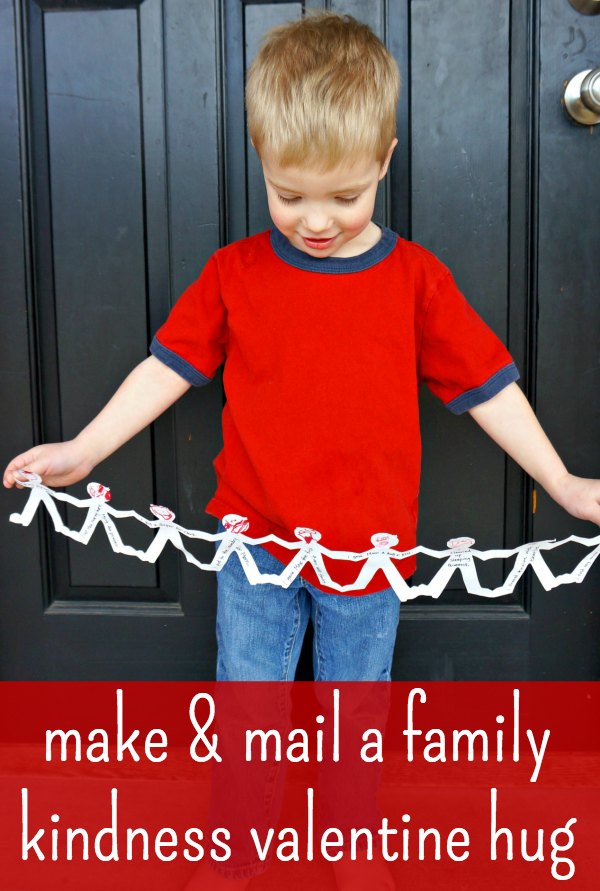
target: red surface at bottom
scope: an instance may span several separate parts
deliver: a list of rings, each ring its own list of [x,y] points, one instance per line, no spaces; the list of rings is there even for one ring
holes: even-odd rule
[[[597,684],[525,683],[381,684],[7,683],[0,685],[2,715],[1,887],[7,891],[183,889],[198,868],[209,870],[201,888],[217,887],[213,866],[232,876],[260,870],[250,889],[336,888],[344,868],[352,887],[376,891],[381,875],[389,870],[398,888],[493,889],[598,888],[600,824],[600,697]],[[67,733],[55,736],[46,750],[46,731]],[[269,865],[261,864],[260,851],[268,852]]]

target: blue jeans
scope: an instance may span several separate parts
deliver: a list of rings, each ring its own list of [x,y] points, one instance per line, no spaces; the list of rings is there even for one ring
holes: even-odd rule
[[[217,680],[293,681],[309,617],[313,623],[313,667],[315,681],[389,681],[399,615],[400,600],[391,588],[362,596],[325,593],[298,576],[287,590],[274,584],[249,584],[236,554],[232,555],[218,574],[217,641],[218,645]],[[248,546],[260,571],[266,573],[279,573],[285,567],[261,546]]]
[[[389,681],[399,613],[399,600],[392,588],[373,594],[358,596],[325,593],[298,577],[287,590],[272,584],[249,584],[237,556],[233,553],[218,575],[217,639],[218,643],[217,681],[293,681],[309,617],[314,625],[313,650],[314,677],[318,681]],[[216,871],[232,879],[260,874],[268,864],[260,862],[249,840],[248,826],[259,826],[263,836],[277,821],[281,806],[285,775],[285,763],[254,764],[251,772],[236,751],[236,742],[258,720],[261,726],[279,729],[284,740],[290,725],[290,685],[265,685],[249,699],[237,684],[224,684],[218,690],[217,714],[229,716],[219,739],[223,762],[214,766],[209,820],[211,827],[224,826],[236,827],[234,854],[226,864],[211,864]],[[317,816],[318,825],[343,827],[359,815],[363,825],[376,827],[381,822],[376,800],[381,765],[358,763],[351,768],[352,778],[349,783],[349,763],[319,765],[318,789],[323,806]],[[352,695],[346,689],[340,723],[341,738],[350,746],[350,740],[367,727],[384,726],[389,706],[389,684],[358,684]],[[259,546],[248,546],[260,572],[281,573],[284,565]],[[331,719],[330,685],[323,684],[317,694],[328,727]],[[352,750],[360,751],[357,741]]]

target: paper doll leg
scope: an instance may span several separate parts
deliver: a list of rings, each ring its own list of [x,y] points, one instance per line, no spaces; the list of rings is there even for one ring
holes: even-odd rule
[[[55,505],[53,498],[42,491],[32,488],[28,499],[24,509],[20,514],[14,513],[10,515],[10,521],[27,527],[31,522],[40,504],[44,504],[53,522],[55,530],[59,532],[64,532],[66,528]]]
[[[394,564],[390,560],[390,563],[384,567],[384,573],[391,587],[394,591],[401,602],[405,602],[410,599],[410,587],[407,583]]]
[[[124,545],[116,527],[108,515],[96,506],[92,506],[88,511],[86,518],[78,533],[67,529],[66,534],[73,539],[83,544],[88,543],[99,524],[103,526],[105,532],[112,549],[117,553],[133,556],[140,557],[142,552],[128,545]]]
[[[75,540],[85,545],[90,539],[99,521],[99,517],[97,508],[93,507],[89,509],[85,519],[79,531],[78,532],[69,530],[68,535]]]
[[[268,578],[263,578],[260,573],[249,549],[244,542],[233,539],[225,540],[218,544],[214,558],[206,568],[216,571],[220,571],[234,553],[242,566],[247,579],[251,582],[255,583],[259,581],[271,581],[274,579]]]
[[[349,584],[339,587],[340,592],[356,592],[356,594],[360,594],[371,580],[379,568],[379,565],[374,565],[367,560],[360,571],[355,581]]]
[[[457,566],[450,564],[449,558],[428,583],[410,586],[411,599],[423,595],[438,598],[444,591],[450,579],[456,570]]]
[[[490,593],[494,596],[508,595],[512,594],[517,583],[520,579],[529,565],[531,564],[535,557],[537,550],[532,548],[527,550],[522,550],[517,553],[515,564],[500,588],[495,589]]]
[[[472,558],[469,563],[461,566],[459,568],[466,591],[471,594],[477,595],[481,595],[483,592],[478,576],[476,567]],[[487,590],[491,593],[490,589]]]
[[[193,563],[200,568],[209,568],[208,563],[206,566],[196,561],[194,557],[185,550],[181,537],[176,529],[169,529],[165,527],[159,527],[156,531],[152,541],[145,552],[139,552],[140,559],[146,562],[155,562],[162,553],[168,542],[178,549],[183,552],[188,561]]]
[[[142,552],[132,547],[124,544],[118,531],[115,525],[109,517],[105,515],[101,521],[110,544],[115,552],[131,556],[141,557]]]
[[[141,559],[147,562],[155,562],[161,554],[169,539],[163,528],[159,528],[156,532],[154,537],[151,543],[145,552],[143,552]]]
[[[15,512],[10,514],[10,522],[27,526],[30,524],[39,506],[41,499],[41,491],[31,488],[29,492],[29,496],[22,512],[20,513]]]
[[[269,581],[286,589],[290,588],[298,579],[299,574],[307,562],[306,555],[302,552],[292,560],[285,566],[276,560],[277,570],[268,573],[266,572],[261,573],[261,581],[265,582]]]

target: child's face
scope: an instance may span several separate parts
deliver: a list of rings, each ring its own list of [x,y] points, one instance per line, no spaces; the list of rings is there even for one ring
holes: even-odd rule
[[[349,257],[362,253],[373,244],[373,233],[368,231],[373,212],[378,182],[385,176],[393,149],[398,142],[394,138],[382,167],[377,161],[363,160],[344,167],[338,167],[328,173],[317,173],[308,168],[278,166],[272,159],[263,156],[262,163],[271,218],[276,226],[296,248],[316,257]]]

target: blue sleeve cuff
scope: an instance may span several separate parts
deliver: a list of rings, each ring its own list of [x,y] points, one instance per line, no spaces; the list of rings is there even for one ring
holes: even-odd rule
[[[206,377],[193,366],[174,352],[170,350],[160,343],[155,336],[150,345],[150,352],[158,359],[178,374],[189,383],[194,386],[201,386],[210,382],[211,378]]]
[[[518,371],[514,363],[511,363],[501,369],[480,386],[466,391],[448,403],[447,402],[446,407],[455,414],[461,414],[482,403],[489,400],[511,383],[519,380],[520,376]]]

